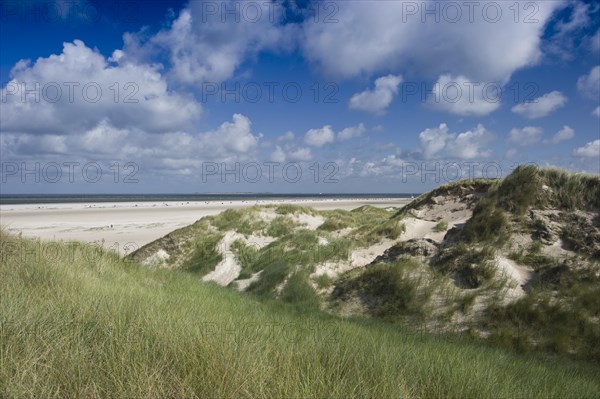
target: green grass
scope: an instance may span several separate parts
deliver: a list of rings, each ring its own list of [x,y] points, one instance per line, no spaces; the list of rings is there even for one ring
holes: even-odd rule
[[[319,228],[319,230],[330,231],[336,231],[348,228],[358,228],[360,227],[370,229],[376,228],[378,225],[386,223],[389,220],[392,213],[384,209],[366,205],[350,211],[342,210],[335,210],[321,211],[320,213],[325,219],[324,223]]]
[[[223,257],[217,247],[223,236],[219,234],[207,234],[198,237],[195,242],[195,248],[192,252],[191,258],[183,263],[182,269],[200,276],[204,275],[213,270],[218,263],[222,261]]]
[[[283,204],[281,205],[277,205],[275,208],[276,213],[281,215],[300,214],[316,215],[318,212],[314,209],[310,207],[302,206],[287,204]]]
[[[421,195],[400,209],[395,216],[399,217],[407,214],[410,210],[419,208],[427,204],[431,203],[433,198],[441,195],[444,196],[455,196],[460,197],[469,192],[485,193],[492,187],[498,183],[498,179],[476,178],[474,179],[467,179],[445,184],[431,191]]]
[[[278,216],[272,220],[266,232],[267,235],[273,237],[281,237],[289,234],[293,232],[297,226],[292,219],[287,216]]]
[[[434,259],[433,266],[444,275],[454,278],[459,286],[465,288],[477,288],[491,281],[494,276],[494,271],[495,267],[492,263],[495,255],[493,247],[485,246],[481,248],[475,248],[469,247],[463,243],[458,244],[443,251]]]
[[[255,206],[243,209],[228,209],[215,216],[205,218],[208,220],[219,230],[222,232],[232,230],[244,235],[248,236],[259,232],[267,226],[266,222],[259,218],[258,213],[261,207]]]
[[[307,274],[302,272],[296,272],[287,280],[286,284],[281,293],[280,299],[285,302],[292,303],[304,309],[308,309],[319,308],[320,304],[320,300],[316,292],[309,282]]]
[[[316,284],[320,289],[324,289],[329,287],[333,284],[334,280],[333,278],[326,274],[320,274],[313,279]]]
[[[492,334],[488,339],[493,343],[518,351],[543,350],[600,363],[600,349],[598,345],[600,341],[600,326],[591,320],[600,316],[600,293],[597,288],[598,281],[594,284],[582,279],[578,279],[577,283],[569,287],[564,287],[560,291],[560,302],[548,291],[540,290],[530,294],[518,301],[505,307],[493,305],[486,309],[487,325]],[[568,285],[565,279],[554,285]]]
[[[428,300],[427,295],[419,292],[419,287],[424,285],[419,284],[406,274],[419,265],[408,262],[401,262],[393,264],[379,264],[369,267],[357,276],[349,278],[337,283],[333,295],[335,299],[347,300],[354,296],[361,298],[367,305],[372,315],[388,321],[396,321],[401,320],[406,316],[420,315],[423,311],[423,306]]]
[[[433,229],[436,232],[446,232],[448,229],[448,222],[446,221],[441,221],[435,225]]]
[[[596,175],[576,174],[554,169],[542,169],[535,166],[519,166],[506,178],[491,185],[485,195],[477,204],[474,210],[473,217],[467,222],[461,236],[469,242],[494,242],[499,245],[506,242],[510,221],[519,222],[530,208],[542,209],[549,207],[565,210],[572,210],[577,209],[595,211],[600,208],[600,178]],[[578,246],[584,238],[575,231],[568,231],[563,234]]]
[[[230,248],[232,252],[235,256],[237,261],[240,265],[242,269],[237,279],[246,279],[251,277],[252,273],[252,268],[258,258],[259,254],[259,249],[258,249],[252,245],[248,245],[241,240],[237,240],[232,243]]]
[[[315,310],[303,310],[280,302],[256,300],[251,296],[203,283],[187,272],[148,269],[87,245],[46,244],[7,235],[0,234],[1,255],[0,274],[0,398],[34,397],[55,398],[73,397],[156,398],[172,397],[223,398],[322,397],[344,398],[359,397],[396,397],[591,398],[600,393],[600,371],[586,364],[529,356],[521,356],[475,344],[419,334],[409,329],[373,321],[340,319]]]

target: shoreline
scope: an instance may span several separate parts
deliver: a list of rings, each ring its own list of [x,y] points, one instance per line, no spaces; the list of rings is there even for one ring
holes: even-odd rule
[[[138,201],[86,202],[50,203],[1,204],[0,205],[0,212],[47,210],[107,209],[122,208],[140,208],[177,207],[229,206],[237,207],[242,206],[290,204],[297,205],[307,204],[307,206],[324,204],[339,203],[349,203],[370,204],[382,202],[391,203],[408,203],[413,198],[396,197],[350,198],[303,198],[269,199],[246,199],[191,201]]]
[[[210,201],[134,202],[69,203],[0,205],[0,224],[7,232],[41,239],[47,241],[79,241],[97,244],[116,251],[121,255],[125,255],[177,229],[193,223],[203,217],[217,214],[228,209],[237,209],[254,206],[288,204],[311,207],[320,210],[344,209],[349,210],[365,205],[370,205],[384,208],[393,207],[400,207],[408,203],[410,198],[383,198],[313,199],[281,199]]]

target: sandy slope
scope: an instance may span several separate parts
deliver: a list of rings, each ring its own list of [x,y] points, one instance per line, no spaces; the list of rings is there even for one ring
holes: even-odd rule
[[[383,199],[305,200],[198,202],[140,203],[55,204],[43,205],[0,205],[0,224],[10,232],[15,233],[22,232],[24,236],[37,237],[46,240],[84,241],[90,243],[96,243],[115,250],[122,254],[126,254],[169,233],[174,230],[188,225],[205,216],[217,214],[227,209],[261,205],[287,203],[312,207],[319,210],[334,209],[343,209],[350,210],[363,205],[371,205],[379,207],[402,206],[406,204],[406,199]]]

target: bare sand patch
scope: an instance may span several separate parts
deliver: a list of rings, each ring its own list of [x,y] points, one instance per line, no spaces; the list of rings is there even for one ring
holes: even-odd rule
[[[97,244],[125,255],[177,229],[191,224],[203,217],[217,214],[228,209],[238,209],[258,205],[273,205],[286,204],[308,206],[318,210],[344,209],[349,210],[365,205],[370,205],[383,208],[392,206],[401,207],[409,201],[401,198],[380,199],[322,199],[256,200],[152,203],[153,202],[49,204],[0,205],[0,224],[9,232],[16,234],[21,233],[25,236],[39,238],[43,240],[79,241]],[[310,219],[314,226],[315,221]]]

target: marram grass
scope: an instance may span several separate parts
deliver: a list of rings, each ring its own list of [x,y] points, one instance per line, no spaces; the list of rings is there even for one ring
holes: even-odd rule
[[[0,233],[1,257],[0,272],[0,397],[5,398],[105,398],[308,398],[363,398],[467,398],[471,397],[584,398],[598,397],[600,390],[600,371],[587,364],[530,356],[526,357],[472,343],[433,337],[375,321],[339,319],[316,310],[305,310],[272,301],[258,301],[251,296],[205,283],[182,271],[149,270],[87,245],[48,244]]]

